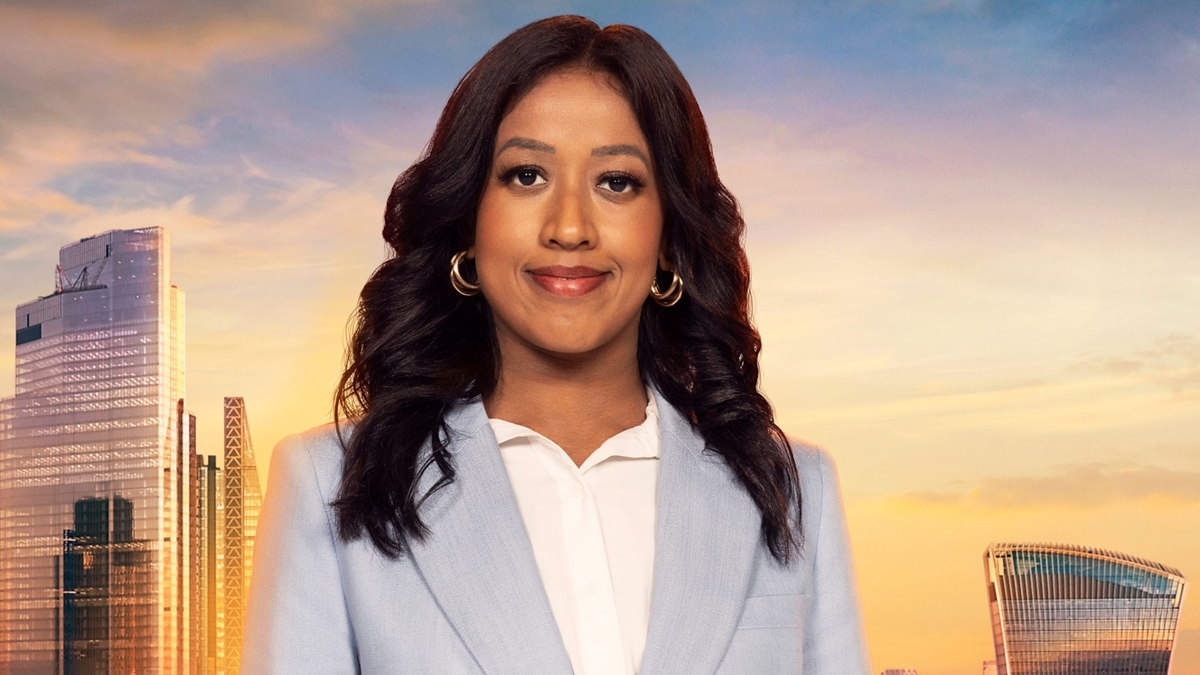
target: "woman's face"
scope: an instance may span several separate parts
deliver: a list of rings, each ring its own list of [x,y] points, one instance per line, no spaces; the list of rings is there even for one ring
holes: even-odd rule
[[[514,340],[535,350],[563,355],[588,353],[618,340],[635,350],[639,311],[648,296],[657,265],[669,268],[660,253],[663,215],[650,149],[628,102],[607,83],[606,75],[589,71],[571,70],[550,74],[528,92],[499,124],[492,164],[477,215],[475,243],[467,252],[474,260],[482,291],[493,312],[502,348]]]

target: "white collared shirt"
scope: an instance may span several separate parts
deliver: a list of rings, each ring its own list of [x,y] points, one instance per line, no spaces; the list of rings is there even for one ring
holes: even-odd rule
[[[647,387],[646,421],[609,438],[578,467],[559,445],[529,428],[499,419],[489,418],[534,551],[536,563],[575,675],[635,675],[639,671],[649,623],[654,555],[655,510],[659,461],[658,410],[653,392]]]

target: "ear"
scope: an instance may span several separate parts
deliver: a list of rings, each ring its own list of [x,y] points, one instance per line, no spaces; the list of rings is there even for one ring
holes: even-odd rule
[[[475,256],[475,246],[473,245],[466,249],[466,258],[474,260]]]
[[[670,263],[666,255],[665,248],[660,250],[658,258],[658,267],[666,271],[672,271],[673,267]]]

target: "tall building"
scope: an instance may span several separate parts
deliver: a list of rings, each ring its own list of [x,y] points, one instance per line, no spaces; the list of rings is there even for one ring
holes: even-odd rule
[[[16,307],[16,382],[14,396],[0,401],[0,673],[129,672],[164,674],[189,672],[193,649],[188,622],[192,595],[187,586],[194,557],[187,528],[193,499],[190,419],[181,408],[185,392],[183,294],[172,282],[168,232],[161,228],[108,231],[61,247],[54,292]]]
[[[121,673],[221,675],[238,672],[245,607],[261,494],[244,401],[239,397],[224,398],[224,466],[198,453],[195,417],[185,410],[183,293],[170,283],[169,233],[160,228],[108,231],[61,248],[54,293],[20,305],[16,312],[16,392],[0,402],[0,675]]]
[[[195,457],[197,481],[197,547],[199,552],[195,587],[198,655],[194,672],[198,675],[225,675],[239,672],[246,596],[252,572],[253,547],[261,501],[261,493],[244,400],[240,397],[225,397],[224,402],[224,467],[218,467],[216,456]]]
[[[261,493],[244,400],[240,397],[224,397],[224,508],[225,512],[224,541],[224,559],[225,639],[226,661],[229,672],[237,672],[240,666],[241,651],[247,594],[252,573],[252,560],[258,517],[261,505]]]
[[[1166,675],[1169,670],[1176,628],[1186,583],[1178,570],[1144,559],[1111,551],[1080,546],[1049,544],[993,544],[985,551],[984,560],[996,655],[995,672],[999,675]]]
[[[196,420],[194,415],[188,415],[187,461],[189,465],[187,492],[188,505],[187,514],[187,555],[186,586],[183,591],[188,602],[187,639],[189,650],[187,667],[181,668],[180,673],[200,674],[204,662],[202,614],[202,590],[199,580],[203,570],[204,549],[202,545],[201,487],[203,483],[201,475],[202,456],[198,453],[196,431]]]
[[[198,523],[197,534],[199,551],[195,589],[196,624],[200,633],[197,638],[198,658],[193,672],[197,675],[221,675],[227,672],[225,644],[225,606],[224,599],[225,519],[224,480],[215,456],[197,457],[198,477]]]

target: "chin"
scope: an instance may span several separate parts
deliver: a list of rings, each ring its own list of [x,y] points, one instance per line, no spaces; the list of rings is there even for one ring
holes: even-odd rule
[[[551,343],[543,342],[534,344],[542,351],[549,354],[565,357],[583,356],[596,351],[603,346],[603,343],[599,343],[593,340],[566,342],[558,339]]]
[[[588,331],[579,331],[577,329],[567,333],[560,332],[553,335],[538,336],[531,342],[540,350],[547,353],[568,356],[584,355],[600,349],[610,342],[613,336],[600,335],[598,330]]]

